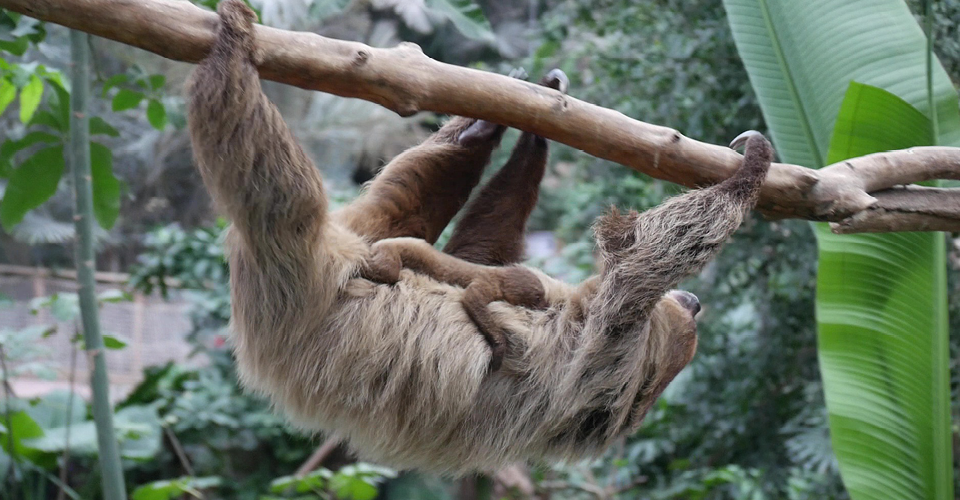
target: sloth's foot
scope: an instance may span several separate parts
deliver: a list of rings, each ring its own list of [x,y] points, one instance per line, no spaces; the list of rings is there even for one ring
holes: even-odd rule
[[[477,120],[458,135],[457,141],[459,144],[466,145],[484,140],[494,136],[494,135],[505,127],[485,120]],[[515,79],[526,80],[528,76],[526,72],[522,67],[518,67],[511,70],[508,76]]]
[[[457,142],[462,145],[468,147],[475,144],[491,139],[505,127],[485,120],[477,120],[461,132],[457,138]]]
[[[390,250],[388,246],[374,244],[370,255],[361,267],[360,272],[360,277],[377,283],[390,284],[394,284],[398,282],[402,263],[400,256],[394,251]]]
[[[500,369],[507,349],[508,336],[506,331],[497,321],[489,309],[489,303],[496,301],[505,301],[513,305],[533,309],[544,309],[548,306],[542,284],[535,274],[520,266],[508,266],[495,269],[491,274],[476,278],[465,290],[462,301],[466,312],[490,346],[491,356],[489,367],[491,373]]]
[[[557,90],[565,95],[569,86],[569,80],[566,74],[558,68],[556,68],[549,71],[540,81],[540,85]]]

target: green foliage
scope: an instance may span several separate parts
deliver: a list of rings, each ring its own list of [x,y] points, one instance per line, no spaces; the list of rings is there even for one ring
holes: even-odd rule
[[[0,346],[3,350],[4,357],[8,360],[7,373],[3,374],[8,378],[27,375],[32,375],[42,379],[51,379],[55,377],[55,373],[48,367],[40,361],[49,354],[49,350],[40,341],[55,333],[56,328],[45,325],[33,325],[22,329],[16,330],[4,328],[0,330]]]
[[[0,9],[0,50],[8,52],[16,56],[22,56],[27,50],[31,44],[37,44],[45,38],[46,32],[43,23],[30,17]]]
[[[146,115],[150,124],[157,130],[164,130],[168,123],[167,110],[163,103],[166,79],[165,75],[148,74],[140,67],[135,65],[126,73],[118,74],[111,77],[104,82],[101,94],[104,98],[114,90],[110,108],[115,112],[120,112],[139,108],[143,101],[147,102]]]
[[[126,89],[120,89],[113,98],[112,103],[112,111],[117,112],[137,108],[144,97],[142,93]]]
[[[51,492],[61,489],[71,498],[80,499],[81,495],[67,484],[63,484],[56,474],[58,468],[68,466],[62,461],[68,452],[74,466],[87,471],[99,460],[96,427],[82,398],[72,392],[54,392],[32,400],[19,399],[4,391],[0,407],[0,482],[10,482],[11,491],[43,498]],[[54,375],[47,361],[49,352],[40,341],[56,333],[56,327],[37,325],[19,330],[0,329],[0,355],[4,369],[2,383],[6,383],[12,377],[28,375],[50,378]],[[131,405],[116,413],[116,437],[120,444],[122,456],[131,461],[151,460],[160,450],[161,425],[156,410],[151,406]],[[79,308],[76,294],[61,294],[32,301],[33,313],[46,308],[59,322],[72,323],[78,319]],[[97,301],[101,303],[128,299],[128,295],[115,291],[101,293]],[[122,343],[114,339],[109,348],[123,348]]]
[[[166,110],[159,100],[155,99],[148,100],[147,113],[148,120],[152,126],[158,130],[163,130],[167,123],[167,119]]]
[[[4,112],[9,105],[16,97],[17,90],[15,85],[5,79],[0,79],[0,115]]]
[[[495,38],[490,24],[480,7],[473,0],[425,0],[426,7],[450,21],[462,35],[468,38],[488,42],[493,42]]]
[[[119,410],[114,417],[115,432],[120,445],[121,457],[131,460],[148,460],[153,458],[160,450],[161,430],[159,417],[153,408],[145,406],[132,406]],[[72,454],[96,458],[98,454],[96,428],[92,420],[82,420],[75,422],[66,422],[58,426],[53,425],[45,426],[42,435],[24,440],[24,444],[31,449],[50,454],[59,454],[69,447]]]
[[[233,374],[219,364],[195,370],[169,365],[148,369],[145,379],[119,407],[123,408],[149,405],[160,414],[162,424],[181,446],[197,475],[221,477],[223,481],[217,489],[222,496],[230,498],[258,498],[271,479],[296,468],[312,451],[312,442],[290,430],[280,416],[273,413],[263,402],[242,393]],[[129,479],[141,484],[176,476],[181,463],[172,449],[165,448],[149,462],[145,462],[130,472]]]
[[[204,490],[220,486],[222,482],[221,478],[214,476],[207,477],[183,477],[175,479],[155,481],[139,487],[131,493],[131,500],[173,500],[188,495],[202,499]]]
[[[821,364],[830,411],[831,433],[848,490],[855,498],[950,498],[946,381],[943,240],[940,234],[916,233],[838,237],[822,229],[818,232],[821,251],[818,303]],[[853,155],[931,142],[931,128],[910,104],[939,119],[940,141],[957,142],[960,130],[956,91],[941,68],[934,66],[934,96],[928,96],[925,66],[926,44],[922,33],[902,1],[848,1],[772,2],[748,0],[727,0],[731,23],[780,154],[786,161],[817,167]],[[863,81],[877,88],[855,85],[847,92],[850,81]],[[897,99],[879,88],[896,90]]]
[[[817,313],[820,324],[820,358],[830,416],[831,429],[846,484],[854,497],[879,498],[894,493],[897,497],[946,498],[951,496],[949,404],[946,314],[943,293],[944,241],[937,234],[930,245],[930,235],[903,233],[846,237],[834,235],[821,224],[817,232],[821,250]],[[829,163],[886,150],[933,144],[934,138],[930,120],[899,97],[878,88],[851,82],[839,114],[827,158]],[[883,275],[878,280],[878,269],[896,269],[896,280]],[[902,439],[905,434],[914,435],[915,439]]]
[[[130,284],[145,293],[151,293],[157,288],[164,297],[168,294],[167,280],[176,280],[181,288],[187,290],[192,305],[190,313],[193,325],[193,329],[188,337],[197,352],[205,353],[226,372],[232,371],[232,360],[222,347],[224,342],[226,326],[230,316],[230,307],[228,281],[229,273],[223,251],[221,236],[226,225],[222,219],[217,226],[186,231],[176,225],[158,228],[147,235],[144,240],[146,250],[139,258],[139,264],[131,273]]]
[[[9,73],[11,81],[26,80],[20,91],[20,120],[27,125],[25,133],[20,138],[10,139],[0,145],[0,178],[7,178],[7,186],[0,204],[0,223],[7,232],[21,222],[28,211],[35,209],[50,199],[57,191],[65,170],[64,147],[67,143],[69,131],[69,93],[59,72],[49,70],[41,65],[10,65],[0,60],[0,68],[7,68],[1,73]],[[91,141],[91,154],[95,217],[102,227],[110,229],[118,217],[120,207],[121,185],[112,170],[112,153],[105,145]],[[100,117],[91,119],[91,135],[118,136],[119,132]],[[12,83],[0,89],[0,97],[15,92],[16,85]],[[53,89],[45,108],[41,107],[46,86]]]
[[[20,121],[24,123],[29,122],[41,102],[44,87],[42,80],[35,75],[31,75],[27,84],[21,89],[20,98]]]
[[[755,99],[737,55],[720,0],[661,0],[642,2],[623,0],[605,0],[598,2],[564,0],[547,3],[542,19],[543,27],[539,45],[528,68],[535,79],[552,67],[561,67],[571,79],[571,95],[602,106],[609,107],[646,122],[673,127],[690,137],[712,143],[725,144],[740,131],[759,128],[761,122]]]
[[[41,309],[47,309],[59,323],[71,323],[77,320],[80,316],[79,296],[75,293],[58,293],[45,297],[40,297],[36,298],[31,301],[31,314],[37,315]],[[115,289],[111,289],[97,294],[97,303],[101,306],[106,303],[114,303],[132,300],[132,296],[125,292]]]
[[[0,204],[0,223],[8,231],[22,220],[26,212],[39,206],[52,196],[56,191],[65,168],[64,149],[62,145],[57,145],[40,150],[23,162],[20,167],[15,169],[10,177],[4,196]]]
[[[121,182],[113,174],[113,156],[108,147],[98,143],[90,143],[93,202],[94,215],[101,227],[108,228],[113,226],[119,214],[120,208]]]
[[[378,494],[378,485],[388,478],[397,477],[393,470],[364,463],[358,463],[346,466],[335,472],[322,468],[307,474],[302,477],[292,476],[286,476],[278,478],[271,482],[270,488],[271,492],[281,496],[275,498],[327,498],[329,492],[334,494],[338,499],[349,500],[373,500]]]
[[[19,97],[18,118],[25,126],[22,134],[14,130],[0,146],[0,182],[6,180],[7,184],[0,203],[0,225],[9,232],[22,221],[26,213],[44,204],[58,192],[65,165],[64,148],[68,140],[70,123],[69,88],[61,73],[39,64],[13,62],[0,58],[0,115]],[[163,105],[166,76],[148,74],[135,65],[129,72],[112,76],[104,83],[102,93],[104,97],[113,90],[112,109],[116,112],[138,108],[143,101],[147,101],[146,116],[148,121],[155,129],[162,130],[169,124],[168,109]],[[113,173],[113,155],[109,148],[98,142],[91,142],[92,181],[95,218],[101,227],[108,229],[114,225],[119,215],[123,186]],[[13,13],[0,10],[0,48],[18,56],[23,55],[31,45],[40,42],[46,34],[40,22]],[[90,133],[94,136],[118,137],[120,132],[101,117],[90,117]]]
[[[167,277],[179,280],[181,288],[200,290],[226,283],[228,272],[221,242],[221,235],[227,224],[222,219],[216,227],[203,227],[185,231],[176,224],[159,228],[146,235],[144,243],[147,251],[140,255],[140,264],[131,275],[130,284],[148,294],[157,288],[164,297],[168,292],[166,281]]]

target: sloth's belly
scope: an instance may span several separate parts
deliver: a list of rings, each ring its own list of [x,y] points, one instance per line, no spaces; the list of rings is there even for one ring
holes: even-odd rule
[[[277,337],[288,345],[273,346],[285,356],[280,366],[256,367],[238,352],[242,373],[250,373],[248,386],[268,396],[292,421],[308,431],[332,431],[345,438],[363,458],[398,467],[453,472],[494,468],[516,460],[535,458],[556,458],[593,453],[606,443],[596,440],[578,441],[574,449],[562,433],[567,420],[592,399],[565,384],[575,345],[569,336],[580,332],[561,317],[561,310],[531,311],[497,302],[489,306],[509,332],[510,345],[501,371],[488,373],[490,350],[484,338],[464,312],[460,299],[463,291],[404,271],[401,281],[393,286],[377,285],[364,280],[350,280],[336,304],[316,331]]]

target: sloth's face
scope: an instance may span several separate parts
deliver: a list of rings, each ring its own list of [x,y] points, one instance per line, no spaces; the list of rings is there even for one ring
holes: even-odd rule
[[[700,310],[699,300],[691,293],[678,290],[673,290],[664,295],[655,307],[651,315],[650,332],[651,351],[656,358],[654,396],[658,396],[666,386],[693,358],[697,345],[697,326],[695,317]]]
[[[675,377],[692,359],[695,353],[697,345],[697,327],[695,318],[700,309],[699,301],[695,295],[686,291],[674,290],[667,293],[657,304],[653,312],[651,322],[651,337],[659,339],[660,349],[660,369],[663,377],[667,378],[664,385]]]
[[[654,308],[650,321],[649,348],[654,360],[647,367],[647,380],[637,395],[628,423],[629,429],[635,429],[641,422],[647,412],[666,387],[693,358],[697,345],[697,328],[695,317],[701,308],[695,295],[683,291],[673,290],[664,295]]]

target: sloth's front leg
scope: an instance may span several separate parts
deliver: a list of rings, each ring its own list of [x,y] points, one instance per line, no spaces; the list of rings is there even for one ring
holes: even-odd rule
[[[495,320],[487,306],[493,301],[504,301],[516,306],[542,310],[547,306],[544,289],[536,275],[529,270],[519,266],[498,267],[473,264],[441,252],[425,241],[414,238],[391,238],[379,241],[372,246],[372,253],[361,270],[361,277],[377,282],[390,284],[397,283],[401,268],[407,268],[441,282],[465,288],[462,302],[468,315],[491,346],[492,353],[490,365],[492,370],[499,369],[506,347],[506,332]]]
[[[502,300],[514,305],[534,309],[545,309],[547,305],[542,284],[532,272],[519,266],[497,267],[474,280],[465,290],[462,300],[463,305],[468,315],[484,336],[491,348],[490,371],[497,371],[501,367],[508,343],[507,331],[495,319],[488,306],[492,302]]]

